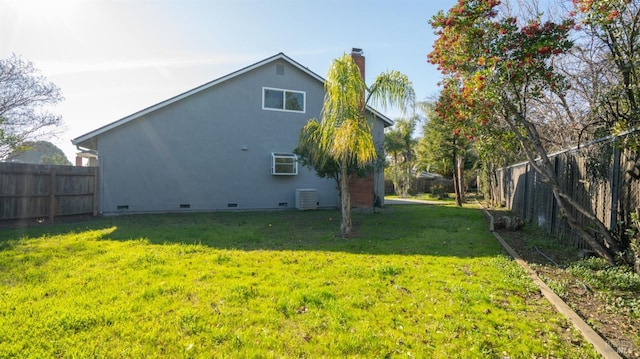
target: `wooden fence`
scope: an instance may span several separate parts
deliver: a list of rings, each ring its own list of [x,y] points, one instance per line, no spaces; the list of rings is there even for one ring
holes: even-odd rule
[[[621,151],[616,143],[620,138],[609,138],[594,142],[584,147],[560,152],[550,156],[564,191],[581,204],[592,211],[611,231],[620,231],[626,228],[618,223],[628,223],[630,213],[640,206],[640,182],[629,175],[638,160],[638,154],[630,151]],[[519,215],[527,222],[536,224],[557,237],[568,240],[581,249],[588,247],[560,216],[555,199],[550,187],[542,182],[541,176],[535,171],[529,163],[521,163],[498,170],[490,185],[493,199],[500,202]],[[589,220],[574,212],[583,227],[587,229],[594,227]]]
[[[47,218],[52,221],[56,216],[81,215],[86,214],[97,215],[98,191],[98,176],[96,167],[81,167],[23,164],[19,163],[0,163],[0,220],[7,220],[42,218]]]

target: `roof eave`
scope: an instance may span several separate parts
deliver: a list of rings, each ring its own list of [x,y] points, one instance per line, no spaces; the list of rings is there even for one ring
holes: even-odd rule
[[[373,114],[374,117],[377,118],[381,119],[384,124],[384,128],[390,127],[394,125],[394,121],[390,119],[389,118],[378,111],[369,106],[366,106],[366,109]]]

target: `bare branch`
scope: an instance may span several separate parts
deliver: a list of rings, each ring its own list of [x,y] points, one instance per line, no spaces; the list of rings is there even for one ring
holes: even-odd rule
[[[4,158],[12,150],[23,141],[53,134],[50,130],[62,124],[62,118],[49,112],[48,108],[62,101],[63,98],[59,89],[56,85],[46,80],[30,62],[24,60],[18,56],[14,55],[5,59],[0,59],[0,158]]]

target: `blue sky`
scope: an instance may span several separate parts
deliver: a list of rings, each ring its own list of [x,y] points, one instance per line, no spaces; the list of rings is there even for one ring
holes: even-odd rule
[[[437,95],[440,75],[426,60],[435,38],[427,21],[439,10],[448,10],[457,0],[370,0],[55,0],[0,0],[0,57],[5,58],[14,53],[33,62],[43,75],[60,87],[66,100],[53,109],[64,117],[65,129],[58,137],[51,139],[73,161],[75,149],[70,143],[71,139],[202,84],[281,52],[324,78],[332,60],[356,47],[363,49],[366,60],[368,85],[378,73],[388,70],[398,70],[408,75],[414,86],[419,101]],[[391,110],[386,113],[393,118],[400,116],[397,111]]]

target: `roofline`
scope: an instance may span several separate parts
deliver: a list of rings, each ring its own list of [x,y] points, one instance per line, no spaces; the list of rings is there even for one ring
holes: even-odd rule
[[[108,124],[71,140],[72,144],[77,146],[90,139],[143,116],[188,97],[192,95],[210,88],[218,84],[236,77],[253,70],[266,64],[280,59],[284,60],[324,84],[326,80],[281,52],[277,54],[236,71],[211,81],[175,96],[139,111]],[[376,110],[368,106],[366,109],[373,113],[375,117],[379,118],[385,123],[385,127],[392,126],[394,122]]]
[[[384,127],[390,127],[394,125],[394,121],[390,119],[389,118],[373,108],[367,105],[366,108],[369,111],[374,115],[374,117],[381,119],[384,123]]]

